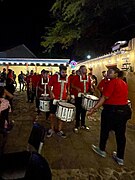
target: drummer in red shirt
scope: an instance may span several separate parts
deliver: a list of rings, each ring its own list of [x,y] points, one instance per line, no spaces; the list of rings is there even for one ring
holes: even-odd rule
[[[91,87],[91,83],[90,76],[87,75],[87,70],[85,65],[80,66],[80,70],[79,68],[80,73],[75,76],[74,77],[71,84],[72,89],[72,93],[75,97],[76,116],[76,122],[74,130],[75,133],[78,133],[78,127],[79,129],[81,124],[81,128],[84,129],[89,130],[89,126],[88,128],[85,123],[86,110],[83,108],[82,107],[82,94],[85,94],[90,92]]]
[[[43,94],[45,96],[47,96],[47,93],[49,96],[49,93],[46,85],[46,90],[45,88],[45,84],[43,83],[49,83],[49,71],[48,71],[44,69],[42,70],[40,75],[38,75],[38,81],[36,87],[36,110],[39,115],[40,109],[39,111],[40,98],[42,95]],[[47,111],[46,113],[48,114]]]
[[[88,115],[92,115],[99,107],[103,105],[103,109],[101,115],[101,123],[100,138],[99,147],[92,145],[92,149],[98,154],[103,157],[106,157],[106,151],[105,153],[106,148],[106,144],[109,136],[109,133],[112,129],[115,133],[117,146],[117,153],[115,150],[113,153],[113,157],[116,162],[120,165],[124,165],[124,153],[126,141],[125,133],[126,129],[126,125],[127,121],[131,118],[131,110],[129,106],[128,105],[128,85],[122,79],[118,77],[119,75],[120,70],[116,67],[110,67],[107,72],[107,76],[110,80],[105,87],[103,91],[102,96],[99,101],[95,106],[96,107],[91,108],[88,114]]]
[[[51,130],[50,128],[47,134],[47,137],[51,137],[55,131],[55,115],[57,108],[57,102],[60,100],[64,100],[66,101],[68,97],[68,82],[67,71],[67,67],[62,65],[59,67],[60,69],[59,73],[57,73],[51,76],[51,77],[48,84],[48,88],[51,100],[50,103],[50,114],[49,118],[51,122]],[[63,138],[66,138],[66,136],[64,132],[62,130],[63,125],[63,121],[59,120],[58,121],[58,130],[57,135],[58,135]]]

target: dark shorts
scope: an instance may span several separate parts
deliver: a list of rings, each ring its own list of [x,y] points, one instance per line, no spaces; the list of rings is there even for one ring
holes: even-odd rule
[[[55,105],[53,104],[53,100],[50,100],[50,114],[55,114],[57,110],[57,105]]]

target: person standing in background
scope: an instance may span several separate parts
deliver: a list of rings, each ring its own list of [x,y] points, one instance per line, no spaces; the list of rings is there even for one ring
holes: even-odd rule
[[[102,95],[102,93],[104,89],[106,84],[107,84],[108,80],[106,71],[102,71],[102,76],[103,76],[101,81],[99,83],[97,87],[98,91],[99,89],[100,95],[101,97]]]
[[[24,91],[24,74],[22,70],[18,76],[18,80],[20,89],[20,93],[22,91]]]
[[[14,95],[15,89],[14,84],[13,71],[10,69],[8,69],[8,72],[7,76],[5,89],[10,93],[13,95]],[[12,110],[13,108],[12,99],[8,99],[10,103],[11,107]]]
[[[0,79],[1,83],[3,83],[3,86],[6,86],[6,81],[7,77],[6,68],[3,68],[3,71],[1,73],[1,81]]]

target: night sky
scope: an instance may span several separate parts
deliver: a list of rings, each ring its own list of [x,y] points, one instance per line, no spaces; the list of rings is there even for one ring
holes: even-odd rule
[[[3,51],[21,44],[25,44],[35,55],[37,55],[43,51],[43,49],[40,45],[41,40],[41,36],[44,35],[45,30],[44,27],[49,25],[51,23],[49,14],[49,10],[53,2],[53,0],[50,2],[46,0],[31,1],[31,0],[4,0],[1,2],[0,0],[0,51]]]

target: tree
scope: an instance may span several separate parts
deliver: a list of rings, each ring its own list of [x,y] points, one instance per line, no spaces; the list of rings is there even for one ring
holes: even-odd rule
[[[91,51],[96,56],[109,51],[114,43],[121,38],[131,39],[135,34],[133,30],[132,33],[126,33],[126,37],[125,37],[125,30],[133,27],[134,25],[134,18],[135,0],[94,0],[96,1],[90,0],[56,0],[52,7],[50,11],[53,17],[53,22],[50,27],[46,29],[46,32],[41,43],[41,44],[48,52],[55,50],[59,46],[61,49],[66,50],[70,48],[72,54],[77,54],[79,58],[88,51]]]

